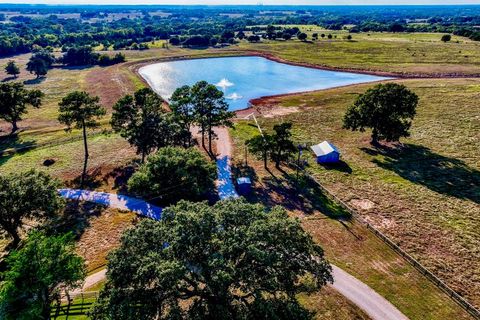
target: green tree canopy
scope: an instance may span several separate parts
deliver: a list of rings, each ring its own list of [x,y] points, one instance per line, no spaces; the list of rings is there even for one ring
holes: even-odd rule
[[[20,249],[11,253],[7,258],[7,271],[3,274],[4,278],[0,292],[0,318],[7,320],[50,319],[51,307],[53,302],[59,299],[62,292],[74,289],[80,286],[85,276],[85,271],[83,259],[75,254],[75,248],[72,234],[49,237],[37,232],[32,232],[28,238],[24,246]]]
[[[60,123],[67,125],[66,131],[70,131],[74,127],[78,129],[82,129],[84,145],[84,165],[80,185],[81,189],[85,180],[89,155],[88,149],[86,128],[96,128],[99,124],[97,120],[106,114],[106,110],[99,104],[99,97],[95,96],[95,97],[90,96],[87,92],[74,91],[63,98],[59,105],[59,114],[58,119]]]
[[[265,134],[256,136],[246,141],[247,146],[249,151],[257,157],[263,159],[265,169],[268,169],[267,163],[269,155],[271,150],[272,144],[272,136],[266,133]]]
[[[0,119],[6,121],[12,125],[12,133],[18,130],[18,122],[22,120],[22,116],[27,113],[27,106],[30,105],[38,109],[42,103],[42,99],[44,95],[40,90],[29,90],[25,89],[24,85],[20,83],[0,83]]]
[[[308,35],[305,33],[299,33],[297,36],[298,39],[302,41],[305,41],[307,39]]]
[[[282,161],[286,161],[291,154],[296,150],[295,144],[292,140],[291,128],[293,123],[287,122],[279,124],[273,126],[273,133],[267,133],[265,132],[261,135],[256,136],[250,139],[246,142],[248,148],[251,153],[264,160],[264,165],[267,169],[267,162],[268,158],[275,162],[277,169]]]
[[[271,136],[271,157],[275,164],[278,169],[281,161],[286,161],[288,158],[296,149],[294,142],[292,140],[292,136],[291,132],[292,124],[291,122],[285,122],[280,124],[274,125],[273,129],[274,133]]]
[[[22,230],[25,219],[40,221],[56,216],[60,210],[64,208],[64,202],[57,192],[58,182],[45,173],[34,171],[30,171],[3,176],[0,174],[0,227],[3,232],[13,239],[13,245],[17,246],[20,241],[19,231]]]
[[[354,104],[348,108],[344,118],[344,128],[364,132],[366,128],[372,128],[372,143],[375,144],[380,140],[393,141],[397,141],[402,137],[408,137],[412,121],[416,113],[416,108],[418,104],[418,96],[403,85],[394,83],[378,84],[358,97]]]
[[[204,140],[205,133],[209,138],[209,150],[210,154],[213,154],[212,147],[212,141],[215,136],[214,127],[219,126],[232,126],[231,120],[234,116],[234,113],[228,111],[228,105],[225,101],[224,94],[215,86],[204,81],[199,81],[191,89],[191,96],[194,106],[194,110],[195,122],[199,125],[202,136],[202,146],[205,147]]]
[[[175,90],[170,99],[170,107],[174,115],[174,121],[180,125],[185,136],[183,137],[185,146],[190,146],[191,142],[191,135],[190,131],[192,126],[195,122],[195,107],[192,94],[192,88],[188,86],[184,86]]]
[[[142,154],[142,164],[146,155],[150,154],[154,149],[172,145],[178,145],[183,140],[184,136],[189,135],[189,131],[186,133],[178,132],[183,128],[180,124],[173,120],[173,114],[168,113],[163,107],[164,100],[149,88],[139,90],[133,95],[128,95],[119,100],[114,106],[111,122],[112,127],[116,132],[120,132],[121,136],[127,139],[129,143],[137,148],[137,154]]]
[[[146,163],[142,165],[136,173],[129,179],[128,184],[129,191],[147,199],[156,199],[163,203],[170,203],[175,202],[181,199],[200,199],[214,189],[214,182],[216,178],[216,168],[215,164],[207,160],[202,153],[195,149],[185,149],[177,147],[166,147],[160,149],[153,155],[148,158]]]
[[[313,316],[296,302],[296,294],[306,291],[303,279],[309,278],[313,290],[317,289],[332,281],[331,267],[324,257],[323,251],[302,228],[299,221],[290,217],[282,207],[275,207],[269,212],[261,205],[248,204],[243,198],[219,202],[213,206],[203,203],[182,202],[164,211],[162,220],[158,222],[146,220],[124,234],[119,248],[109,255],[108,261],[107,282],[93,313],[95,319],[309,319]]]
[[[10,60],[5,67],[5,72],[9,75],[13,75],[15,79],[16,77],[17,79],[18,74],[20,74],[20,70],[15,61],[11,60]]]
[[[38,78],[47,74],[49,69],[51,68],[53,63],[55,62],[55,58],[53,54],[48,50],[43,49],[34,53],[27,64],[27,71],[36,75]]]
[[[441,41],[446,42],[452,41],[451,40],[451,36],[450,34],[446,34],[441,37]]]

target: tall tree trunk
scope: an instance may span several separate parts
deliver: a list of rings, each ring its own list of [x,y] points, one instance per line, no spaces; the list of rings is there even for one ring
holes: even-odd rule
[[[205,142],[205,132],[204,128],[205,129],[203,125],[201,126],[202,140],[202,146],[205,150],[206,149]]]
[[[266,169],[268,169],[267,164],[267,152],[265,149],[263,153],[264,167]]]
[[[8,231],[8,232],[13,239],[11,244],[13,248],[17,248],[21,241],[21,239],[17,231],[15,230]]]
[[[209,136],[209,152],[212,157],[213,157],[212,142],[212,129],[210,126],[208,130]]]
[[[145,158],[146,154],[145,150],[142,150],[142,154],[141,163],[144,164],[145,162]]]
[[[83,119],[82,124],[83,130],[84,150],[84,165],[82,174],[81,179],[80,188],[81,190],[84,186],[84,183],[86,178],[87,170],[87,166],[89,155],[87,142],[87,138],[85,121]]]
[[[379,143],[377,142],[379,141],[378,138],[378,133],[377,129],[374,128],[372,132],[371,140],[371,144],[375,146],[378,146]]]
[[[12,127],[11,134],[13,134],[19,129],[18,126],[17,122],[18,121],[14,120],[12,122]]]

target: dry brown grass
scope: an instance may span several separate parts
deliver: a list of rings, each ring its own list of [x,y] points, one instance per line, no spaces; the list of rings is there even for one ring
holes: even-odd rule
[[[87,272],[90,273],[106,266],[106,257],[111,250],[118,247],[121,234],[127,229],[131,227],[136,219],[136,215],[130,212],[126,213],[113,209],[106,209],[98,216],[89,217],[88,222],[89,225],[76,243],[77,253],[83,257],[87,266]]]
[[[480,142],[480,121],[477,101],[480,97],[480,79],[455,79],[437,80],[406,80],[402,81],[420,96],[421,101],[410,139],[403,139],[404,145],[396,149],[388,148],[376,150],[370,146],[368,133],[353,133],[342,129],[342,117],[347,106],[370,85],[361,85],[275,99],[275,103],[283,107],[298,106],[302,111],[275,119],[261,118],[262,125],[269,127],[281,120],[294,122],[296,140],[300,142],[317,143],[324,140],[329,140],[335,143],[343,153],[343,160],[347,163],[348,171],[314,165],[309,170],[326,186],[342,199],[358,209],[362,216],[386,234],[454,289],[478,306],[480,302],[480,263],[480,180],[480,157],[478,146]],[[308,156],[310,163],[314,163],[313,158]]]

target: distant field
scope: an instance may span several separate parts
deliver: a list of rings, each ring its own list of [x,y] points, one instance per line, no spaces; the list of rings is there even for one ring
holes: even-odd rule
[[[276,118],[261,118],[260,123],[267,128],[280,121],[293,121],[296,141],[312,144],[330,140],[339,147],[346,166],[337,170],[316,165],[309,153],[310,171],[339,197],[358,209],[363,216],[388,235],[404,249],[415,257],[452,287],[478,306],[480,305],[480,286],[478,270],[480,270],[480,195],[480,115],[480,79],[434,80],[405,80],[401,81],[420,96],[420,104],[413,128],[411,138],[402,140],[404,146],[397,151],[377,150],[369,145],[369,133],[354,133],[342,129],[342,118],[347,106],[371,85],[361,85],[275,99],[265,102],[276,106],[299,108],[300,112],[289,114]]]
[[[311,26],[299,26],[310,34],[315,32],[335,35],[338,38],[330,40],[326,38],[311,42],[289,41],[274,41],[264,40],[260,43],[252,44],[245,42],[240,43],[239,48],[257,51],[263,53],[267,53],[289,61],[336,68],[352,69],[377,72],[390,72],[409,75],[480,75],[480,43],[454,36],[451,42],[447,43],[440,42],[441,34],[435,33],[416,33],[412,34],[398,33],[368,33],[352,34],[353,40],[349,41],[343,38],[349,34],[345,31],[330,31]]]

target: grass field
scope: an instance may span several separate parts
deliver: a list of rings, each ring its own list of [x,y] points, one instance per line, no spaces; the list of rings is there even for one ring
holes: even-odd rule
[[[420,103],[411,138],[403,140],[404,145],[397,149],[375,149],[369,145],[369,133],[353,133],[342,129],[342,115],[358,94],[366,90],[371,85],[360,85],[289,97],[273,99],[264,103],[287,107],[297,106],[302,111],[277,118],[261,118],[260,123],[267,128],[280,121],[293,121],[296,141],[311,144],[318,143],[324,140],[330,140],[340,148],[345,165],[339,168],[329,168],[316,165],[313,158],[309,155],[311,165],[308,169],[326,186],[342,199],[358,209],[365,218],[396,241],[400,246],[415,257],[452,287],[477,305],[480,305],[478,270],[480,270],[480,234],[480,166],[479,160],[480,130],[479,107],[476,103],[480,97],[480,79],[452,79],[448,80],[401,80],[420,96]]]
[[[242,168],[244,161],[243,145],[246,138],[258,133],[252,123],[243,121],[236,124],[235,129],[231,130],[235,146],[235,157],[234,162],[237,168],[236,174],[247,172],[255,181],[254,195],[249,198],[253,201],[259,201],[269,206],[276,205],[281,205],[287,208],[293,216],[300,218],[304,227],[322,247],[325,251],[328,259],[334,264],[345,270],[364,282],[385,297],[411,319],[444,319],[453,318],[469,319],[469,315],[457,305],[432,283],[358,222],[347,218],[336,218],[346,213],[338,207],[332,206],[324,206],[324,201],[316,201],[321,191],[316,189],[301,187],[299,193],[295,186],[295,173],[289,171],[283,172],[274,169],[274,165],[270,164],[270,173],[265,170],[261,161],[249,157],[248,161],[249,169]],[[265,119],[260,119],[262,125],[268,126]]]
[[[352,34],[353,41],[344,40],[344,36],[349,35],[344,31],[328,31],[309,26],[299,26],[304,30],[313,30],[307,33],[316,32],[337,35],[336,39],[329,40],[325,38],[311,42],[289,41],[272,41],[264,40],[260,43],[254,44],[243,42],[239,44],[239,48],[245,50],[252,50],[262,53],[270,54],[288,61],[335,68],[380,72],[388,72],[407,75],[448,76],[450,75],[480,75],[480,43],[471,41],[465,38],[453,37],[453,41],[449,43],[444,43],[440,41],[441,34],[416,34],[370,33]]]
[[[421,103],[410,139],[405,140],[405,147],[399,151],[373,150],[368,143],[368,134],[353,133],[341,130],[341,118],[347,105],[369,86],[363,85],[274,99],[269,104],[300,112],[284,112],[276,118],[261,119],[262,125],[269,127],[279,120],[291,120],[296,124],[295,137],[298,141],[313,143],[328,139],[338,145],[348,166],[344,172],[311,165],[312,172],[340,197],[359,209],[363,215],[454,288],[479,306],[480,230],[479,169],[480,121],[477,101],[480,97],[480,80],[471,79],[429,80],[401,80],[421,96]],[[47,94],[42,109],[31,110],[20,124],[21,132],[15,137],[0,137],[0,174],[33,168],[44,170],[66,182],[76,178],[81,171],[83,153],[80,132],[66,133],[56,120],[59,100],[71,91],[81,89],[99,96],[108,111],[119,97],[145,85],[133,72],[138,65],[152,60],[239,54],[251,51],[267,54],[290,61],[339,68],[427,75],[463,75],[480,74],[480,43],[454,37],[451,43],[441,43],[439,34],[353,34],[353,41],[343,40],[344,32],[337,32],[337,39],[303,43],[297,41],[250,44],[244,42],[226,49],[195,50],[176,48],[126,52],[128,63],[104,68],[97,67],[76,69],[54,68],[43,81],[31,81],[35,76],[22,72],[19,81],[27,81],[28,88],[39,88]],[[364,229],[352,222],[342,224],[323,215],[336,212],[336,206],[322,198],[323,207],[306,217],[300,211],[312,209],[292,204],[292,214],[304,218],[304,226],[326,250],[330,260],[373,287],[413,319],[428,319],[469,318],[455,304]],[[91,155],[89,168],[96,181],[91,187],[109,191],[116,189],[111,175],[135,158],[134,150],[118,135],[109,133],[108,114],[98,130],[91,131],[89,139]],[[302,297],[307,304],[322,308],[319,319],[330,319],[327,310],[338,308],[337,319],[364,318],[361,312],[329,295],[324,299]],[[127,223],[114,214],[96,222],[99,229],[110,229],[114,235]],[[85,252],[93,268],[103,263],[107,249]],[[237,140],[237,152],[241,152],[241,141],[256,132],[251,127],[244,125],[234,133]],[[78,245],[87,247],[98,236],[95,228]],[[28,54],[13,58],[23,67],[28,59]],[[43,161],[51,158],[57,161],[52,167],[43,167]],[[279,195],[269,203],[286,202],[285,196]],[[309,34],[322,31],[309,26],[304,28]],[[270,178],[259,170],[261,179]],[[0,123],[1,129],[8,130],[8,125]],[[0,59],[1,66],[9,59]]]

